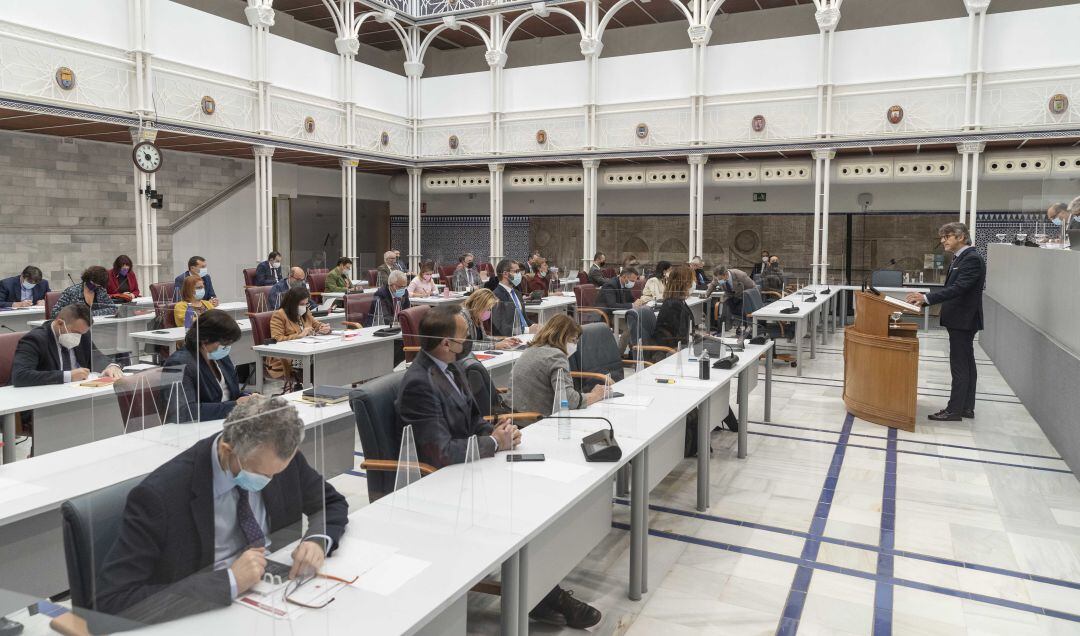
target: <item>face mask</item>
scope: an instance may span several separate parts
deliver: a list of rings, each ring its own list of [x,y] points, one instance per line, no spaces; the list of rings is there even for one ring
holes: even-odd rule
[[[522,274],[519,272],[512,275],[512,279],[511,280],[512,286],[516,287],[516,286],[520,285],[522,278]]]
[[[25,281],[22,281],[21,285],[23,289],[28,291],[34,289],[35,285],[34,283],[30,282],[23,280]]]
[[[307,312],[308,308],[306,304],[301,304],[297,309],[297,315],[301,317],[305,315]]]
[[[624,283],[624,287],[627,289],[631,289],[635,286],[635,281],[629,281],[629,280]]]
[[[199,269],[199,275],[200,277],[204,277],[208,275],[208,268],[204,267]]]
[[[259,492],[269,484],[271,478],[266,476],[244,470],[237,457],[237,462],[240,467],[240,471],[232,479],[233,483],[238,487],[250,492]]]
[[[397,298],[402,298],[406,292],[406,288],[401,288],[394,291],[394,296]]]
[[[490,319],[491,315],[491,310],[486,310],[481,313],[480,318],[481,322],[484,322]]]
[[[467,262],[466,265],[467,268],[474,268],[474,263],[472,262]]]
[[[606,262],[604,261],[600,261],[598,264],[599,267],[603,268],[606,264]]]
[[[202,300],[205,296],[205,288],[196,288],[195,291],[194,295],[197,300]]]
[[[342,270],[343,271],[343,275],[347,277],[351,277],[351,268],[347,268]]]
[[[219,346],[219,348],[213,351],[208,353],[208,357],[213,360],[220,360],[226,357],[230,354],[231,349],[231,345],[224,346]]]
[[[566,347],[567,357],[574,355],[577,349],[577,343],[567,343]]]
[[[300,286],[305,282],[301,280],[290,279],[289,282],[289,287],[291,288],[295,288]]]
[[[123,277],[127,276],[130,270],[128,267],[121,267],[119,271],[119,275]]]
[[[1056,218],[1052,219],[1052,223],[1056,226],[1061,226],[1062,224],[1062,220],[1058,217],[1054,217]]]
[[[422,275],[422,279],[427,282],[429,282],[432,280],[432,276],[434,276],[430,273],[426,273]]]
[[[64,348],[69,350],[78,346],[81,341],[81,334],[68,332],[65,325],[59,325],[65,331],[58,336],[58,343]]]
[[[768,262],[768,257],[762,257],[762,262],[767,264]]]
[[[271,263],[271,267],[275,269],[279,269],[281,266],[281,262],[279,261],[277,262],[273,262]]]

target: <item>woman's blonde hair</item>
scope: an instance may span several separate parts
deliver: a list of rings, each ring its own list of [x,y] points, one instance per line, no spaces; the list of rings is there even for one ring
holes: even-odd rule
[[[464,308],[468,311],[474,322],[478,320],[481,314],[485,311],[491,309],[498,303],[497,299],[492,291],[486,288],[481,288],[472,292],[464,303]]]
[[[550,346],[567,353],[566,345],[572,339],[579,338],[582,332],[581,326],[566,314],[557,314],[546,322],[532,340],[529,346]]]
[[[679,264],[671,267],[668,272],[664,293],[664,298],[677,298],[684,299],[688,297],[693,286],[694,277],[691,268],[685,264]]]

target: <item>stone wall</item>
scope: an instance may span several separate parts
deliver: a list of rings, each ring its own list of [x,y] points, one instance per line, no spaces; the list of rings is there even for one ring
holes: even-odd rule
[[[99,264],[108,268],[119,253],[136,257],[134,215],[138,186],[134,184],[130,146],[23,133],[0,132],[0,278],[17,274],[29,263],[41,268],[55,291],[68,286],[67,273],[77,279],[86,266]],[[171,279],[171,236],[167,225],[253,170],[253,162],[189,153],[165,151],[163,166],[157,177],[157,190],[165,195],[165,207],[158,211],[160,277]],[[144,290],[153,281],[139,281]]]

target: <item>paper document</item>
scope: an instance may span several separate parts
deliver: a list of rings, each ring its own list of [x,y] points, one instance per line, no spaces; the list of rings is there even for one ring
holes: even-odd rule
[[[384,560],[369,571],[356,582],[354,586],[366,591],[389,597],[400,587],[418,575],[429,566],[430,562],[402,555],[396,554]]]
[[[885,295],[881,296],[886,302],[916,314],[922,313],[922,310],[919,306]]]
[[[625,396],[612,398],[603,401],[601,404],[615,406],[640,407],[646,407],[650,405],[653,399],[651,396]]]
[[[589,467],[551,459],[540,462],[516,462],[509,465],[514,473],[531,475],[564,483],[569,483],[581,477],[589,472]]]

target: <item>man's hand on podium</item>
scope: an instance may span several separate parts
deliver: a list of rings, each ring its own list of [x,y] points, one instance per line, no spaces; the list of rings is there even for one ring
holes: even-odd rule
[[[925,294],[916,292],[912,292],[907,295],[906,300],[907,302],[921,307],[927,304]]]

